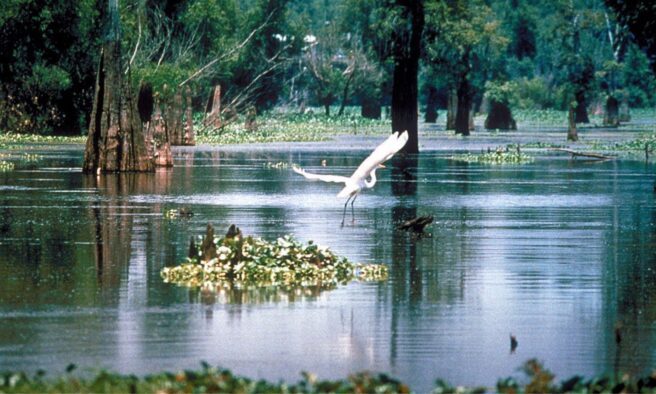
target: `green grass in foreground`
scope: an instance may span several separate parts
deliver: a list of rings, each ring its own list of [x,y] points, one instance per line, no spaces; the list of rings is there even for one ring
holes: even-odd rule
[[[363,393],[408,393],[412,391],[410,386],[387,375],[361,372],[340,380],[320,380],[313,374],[303,372],[301,381],[291,384],[252,379],[235,375],[227,369],[214,368],[204,363],[202,369],[197,371],[183,371],[176,373],[165,372],[140,378],[133,375],[124,375],[103,371],[90,378],[80,378],[71,373],[76,367],[69,366],[65,375],[55,378],[47,378],[43,372],[30,376],[24,373],[8,372],[0,373],[0,393],[162,393]],[[555,382],[555,376],[535,360],[530,360],[524,366],[525,377],[519,380],[512,378],[499,379],[495,388],[475,387],[455,387],[439,379],[435,381],[433,393],[482,393],[487,391],[505,393],[563,393],[567,392],[586,393],[656,393],[656,372],[650,376],[636,379],[625,376],[618,379],[607,377],[594,378],[589,380],[576,376],[559,383]]]

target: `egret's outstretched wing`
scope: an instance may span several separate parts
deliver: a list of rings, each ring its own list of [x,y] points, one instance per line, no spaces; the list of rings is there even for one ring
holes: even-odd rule
[[[388,160],[404,146],[408,139],[408,134],[405,130],[401,135],[397,131],[391,135],[372,152],[361,164],[356,170],[351,177],[351,179],[363,179],[369,176],[372,170],[376,168],[380,164]]]
[[[303,176],[308,179],[313,180],[320,180],[325,182],[346,183],[349,179],[348,177],[332,175],[326,175],[309,173],[301,168],[297,167],[292,167],[293,171]]]

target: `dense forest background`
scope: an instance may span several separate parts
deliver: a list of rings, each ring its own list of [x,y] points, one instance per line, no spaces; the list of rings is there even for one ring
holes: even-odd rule
[[[507,0],[394,1],[390,0],[128,0],[120,2],[122,68],[136,90],[145,85],[159,98],[185,87],[191,88],[194,111],[203,112],[210,108],[215,86],[221,86],[223,109],[226,113],[242,113],[253,109],[259,113],[276,107],[298,112],[316,106],[330,116],[340,116],[346,106],[360,106],[362,116],[377,118],[393,103],[394,74],[400,70],[400,59],[418,57],[418,105],[426,121],[435,121],[437,108],[449,108],[455,117],[459,105],[463,114],[508,109],[576,109],[577,122],[585,122],[586,111],[605,111],[609,105],[621,108],[656,106],[656,82],[653,71],[653,5],[646,2],[587,0],[557,0],[546,2]],[[107,38],[104,0],[56,1],[5,0],[0,11],[0,131],[47,134],[83,134],[88,127],[102,40]],[[419,31],[416,48],[411,35]]]

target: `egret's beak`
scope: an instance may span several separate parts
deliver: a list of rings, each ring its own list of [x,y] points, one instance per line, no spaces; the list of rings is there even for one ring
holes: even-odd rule
[[[378,164],[378,168],[386,168],[386,166],[382,164]]]

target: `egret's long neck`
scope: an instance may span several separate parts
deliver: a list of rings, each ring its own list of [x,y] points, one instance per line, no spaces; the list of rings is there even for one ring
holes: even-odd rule
[[[372,188],[375,184],[377,180],[376,176],[376,172],[377,168],[373,168],[375,169],[370,173],[371,177],[369,181],[365,180],[364,182],[366,187],[368,188]]]

